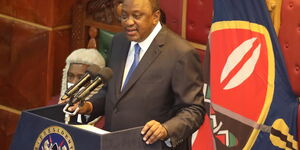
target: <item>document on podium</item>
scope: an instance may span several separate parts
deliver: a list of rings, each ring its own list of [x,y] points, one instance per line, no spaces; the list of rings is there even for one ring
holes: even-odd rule
[[[92,132],[102,135],[104,134],[111,133],[109,131],[103,130],[99,128],[95,127],[91,125],[71,125],[76,127],[79,128]]]

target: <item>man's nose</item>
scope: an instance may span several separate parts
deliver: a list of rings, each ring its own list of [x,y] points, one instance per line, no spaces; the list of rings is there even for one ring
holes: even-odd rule
[[[74,78],[69,81],[70,83],[75,84],[81,79],[77,77]]]
[[[74,84],[76,84],[80,79],[81,78],[77,77],[74,79]]]
[[[125,22],[126,25],[129,26],[130,26],[134,24],[134,20],[133,17],[130,16]]]

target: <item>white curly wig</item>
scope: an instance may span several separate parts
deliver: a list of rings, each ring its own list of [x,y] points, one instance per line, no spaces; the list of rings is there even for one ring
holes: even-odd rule
[[[64,94],[67,88],[67,75],[70,65],[71,64],[75,63],[78,64],[95,65],[101,68],[105,67],[105,60],[101,54],[95,49],[87,49],[84,48],[75,50],[67,57],[65,67],[63,70],[63,76],[62,80],[60,98],[64,95]],[[96,93],[97,87],[90,95],[92,95]],[[89,98],[91,96],[88,96],[88,97]]]

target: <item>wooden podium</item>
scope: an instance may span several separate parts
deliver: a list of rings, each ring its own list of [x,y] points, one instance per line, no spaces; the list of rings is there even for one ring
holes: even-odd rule
[[[146,145],[142,140],[142,136],[140,133],[142,127],[137,127],[104,134],[100,134],[70,125],[64,124],[64,116],[63,109],[64,105],[54,105],[51,106],[34,109],[29,110],[22,112],[21,118],[18,125],[17,130],[12,143],[10,150],[19,150],[23,149],[28,150],[96,150],[161,150],[163,142],[159,141],[151,145]],[[74,119],[71,119],[70,124],[75,123]]]

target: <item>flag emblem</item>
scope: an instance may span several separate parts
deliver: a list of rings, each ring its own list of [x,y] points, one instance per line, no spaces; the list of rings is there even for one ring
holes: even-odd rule
[[[270,105],[271,105],[274,91],[275,65],[272,44],[268,31],[264,26],[246,21],[223,21],[221,22],[215,22],[212,26],[210,37],[213,42],[210,46],[211,52],[211,79],[211,97],[214,104],[238,114],[241,119],[247,119],[257,123],[258,124],[263,124],[269,111]],[[242,141],[252,145],[260,131],[253,128],[245,127],[245,130],[249,129],[251,130],[242,135],[247,137],[248,141]],[[221,129],[230,133],[233,129]],[[228,100],[230,100],[230,105],[228,105]]]

